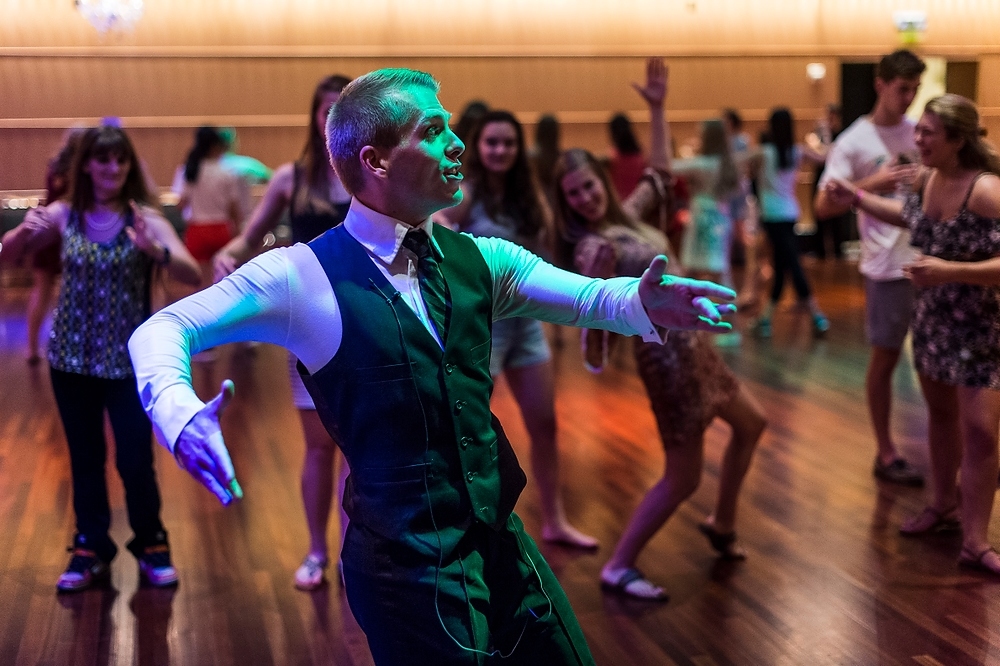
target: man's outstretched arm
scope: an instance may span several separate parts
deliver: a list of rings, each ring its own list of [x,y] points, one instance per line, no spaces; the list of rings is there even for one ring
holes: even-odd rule
[[[642,278],[614,278],[603,280],[586,277],[559,269],[513,243],[494,238],[476,238],[476,242],[490,268],[494,283],[494,317],[498,319],[517,316],[534,318],[559,324],[608,330],[627,335],[639,335],[648,341],[662,341],[662,333],[658,328],[725,332],[732,327],[721,319],[734,311],[735,292],[717,284],[664,274],[667,257],[657,257]]]

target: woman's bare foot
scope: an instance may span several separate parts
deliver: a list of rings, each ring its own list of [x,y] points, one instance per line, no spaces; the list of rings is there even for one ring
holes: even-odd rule
[[[543,526],[542,531],[542,539],[547,542],[570,547],[591,550],[598,549],[599,543],[597,539],[581,532],[567,523],[560,525],[551,525]]]

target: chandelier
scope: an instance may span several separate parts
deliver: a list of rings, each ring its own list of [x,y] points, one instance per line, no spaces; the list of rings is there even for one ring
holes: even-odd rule
[[[110,30],[121,31],[127,31],[131,29],[141,16],[143,11],[143,0],[75,0],[76,8],[87,21],[102,34]]]

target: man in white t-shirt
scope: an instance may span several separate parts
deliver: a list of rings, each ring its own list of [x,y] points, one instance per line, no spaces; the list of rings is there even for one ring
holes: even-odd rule
[[[903,276],[903,267],[915,259],[915,251],[910,245],[910,235],[907,230],[887,224],[858,211],[858,224],[861,241],[860,271],[865,279],[866,309],[866,329],[872,349],[866,376],[866,391],[869,411],[878,446],[874,467],[874,475],[881,480],[915,486],[923,485],[923,476],[899,455],[890,433],[892,393],[892,378],[911,319],[914,294],[912,284]],[[814,206],[817,216],[825,218],[845,213],[848,209],[835,205],[822,188],[828,180],[835,178],[849,181],[870,192],[891,194],[907,187],[915,175],[917,157],[914,139],[914,124],[904,114],[915,98],[925,64],[909,50],[899,50],[882,58],[877,67],[875,85],[877,101],[870,115],[861,117],[839,136],[830,150]]]

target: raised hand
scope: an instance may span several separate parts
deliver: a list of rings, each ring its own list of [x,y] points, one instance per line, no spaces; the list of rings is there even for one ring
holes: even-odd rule
[[[40,206],[30,209],[26,214],[23,223],[33,234],[44,230],[54,225],[45,207]]]
[[[133,225],[125,229],[127,235],[131,242],[136,245],[140,251],[152,257],[156,260],[160,260],[163,254],[163,245],[159,243],[153,235],[145,219],[142,209],[138,206],[134,200],[130,200],[129,204],[133,213]]]
[[[234,383],[228,379],[222,382],[220,393],[194,416],[183,429],[175,445],[174,453],[179,465],[215,495],[225,506],[243,497],[243,493],[236,479],[233,465],[224,441],[219,423],[220,416],[230,401],[234,393]]]
[[[641,278],[638,290],[641,301],[650,319],[654,324],[668,329],[701,330],[713,332],[725,332],[732,329],[731,325],[722,318],[736,312],[736,307],[731,302],[735,300],[736,294],[732,289],[710,282],[690,279],[666,274],[667,257],[659,255],[652,262]],[[724,301],[720,305],[714,301]]]
[[[641,95],[648,105],[661,108],[667,96],[669,71],[661,58],[649,58],[646,63],[646,80],[645,85],[641,86],[637,83],[632,84],[633,88]]]

